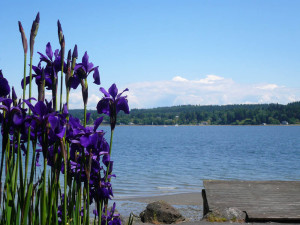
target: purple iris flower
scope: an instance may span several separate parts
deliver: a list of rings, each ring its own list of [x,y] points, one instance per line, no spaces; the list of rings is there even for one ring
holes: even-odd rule
[[[39,52],[38,53],[40,56],[40,62],[45,62],[47,65],[45,71],[46,69],[46,73],[51,75],[57,78],[57,74],[60,70],[61,72],[61,54],[60,54],[58,49],[57,48],[53,54],[52,48],[50,42],[48,42],[46,46],[46,55],[43,54]],[[67,68],[66,67],[66,63],[64,63],[64,68]],[[67,72],[66,69],[64,69],[65,74]],[[53,56],[54,54],[54,58],[53,60]]]
[[[97,107],[97,112],[100,114],[105,114],[109,116],[110,118],[111,129],[114,130],[116,124],[117,114],[121,111],[122,111],[127,114],[129,114],[129,108],[128,103],[127,96],[121,96],[124,92],[129,90],[127,88],[122,92],[118,94],[118,90],[115,83],[109,88],[108,92],[103,88],[101,86],[100,90],[105,96],[98,102]]]
[[[113,225],[121,225],[121,223],[120,214],[115,214],[115,210],[116,204],[114,203],[111,209],[112,210],[108,210],[107,215],[106,217],[105,212],[106,209],[104,207],[103,210],[101,221],[101,225],[106,225],[104,224]]]
[[[45,55],[39,52],[38,53],[40,56],[40,61],[38,65],[39,66],[32,66],[33,71],[36,73],[32,75],[32,78],[35,78],[37,86],[41,81],[42,77],[42,71],[41,62],[45,62],[46,66],[44,70],[45,76],[45,86],[47,90],[50,90],[54,88],[53,86],[53,82],[57,79],[57,75],[60,70],[61,72],[61,58],[58,48],[53,54],[52,48],[50,42],[48,42],[46,46]],[[26,79],[26,85],[29,84],[29,76],[27,76]],[[64,71],[66,74],[66,63],[64,63]],[[23,89],[23,79],[21,83]]]
[[[105,182],[104,179],[103,177],[102,179],[93,185],[90,186],[90,199],[94,199],[96,202],[100,200],[101,199],[112,199],[110,198],[114,196],[113,195],[112,188],[110,182]]]
[[[35,74],[32,74],[32,78],[35,79],[36,84],[38,85],[42,82],[43,76],[43,71],[44,69],[45,81],[45,86],[47,90],[51,90],[52,88],[52,82],[51,77],[49,71],[49,69],[45,69],[41,67],[41,62],[36,66],[32,65],[32,68]],[[30,78],[28,75],[26,78],[26,85],[28,85],[30,80]],[[21,87],[24,88],[24,79],[22,79],[21,83]]]
[[[59,129],[58,129],[51,124],[49,125],[52,125],[49,130],[48,125],[49,121],[49,117],[55,117],[58,113],[54,112],[51,106],[50,107],[51,103],[46,102],[46,105],[43,101],[38,101],[34,106],[27,100],[25,100],[25,102],[34,114],[31,117],[30,127],[31,125],[32,129],[30,130],[34,131],[37,135],[38,140],[40,144],[43,148],[43,152],[45,155],[47,147],[49,151],[51,145],[54,144],[57,139],[56,136],[56,132],[57,134]],[[43,134],[45,133],[49,136],[45,139]]]
[[[87,53],[86,51],[82,59],[82,63],[78,63],[75,67],[75,72],[81,80],[82,79],[86,79],[90,72],[94,71],[93,63],[89,62],[89,57]]]
[[[48,118],[49,124],[50,122],[51,130],[52,132],[48,135],[52,136],[53,139],[55,136],[61,139],[64,137],[65,131],[66,129],[63,122],[58,115],[50,115]]]
[[[86,79],[89,74],[94,71],[93,75],[94,81],[95,84],[100,85],[100,76],[99,72],[98,67],[92,67],[94,66],[93,63],[89,62],[89,57],[86,51],[82,59],[82,62],[77,64],[76,65],[74,69],[74,75],[70,78],[71,82],[71,87],[74,89],[76,89],[81,82],[82,80]],[[76,52],[74,51],[77,55],[77,49],[76,47]]]
[[[2,98],[1,96],[0,101],[1,104],[2,102],[2,105],[0,105],[0,110],[6,111],[5,120],[1,122],[4,122],[8,124],[9,124],[11,132],[13,133],[14,129],[21,126],[25,122],[26,110],[22,108],[21,108],[20,104],[15,106],[12,106],[13,101],[12,99]]]
[[[56,141],[58,137],[60,139],[62,139],[64,137],[66,129],[66,125],[67,121],[66,118],[68,115],[67,105],[65,104],[64,104],[62,112],[62,114],[52,113],[54,114],[49,115],[48,120],[48,121],[50,124],[50,128],[51,128],[48,136],[50,140]]]
[[[7,80],[4,77],[2,73],[2,70],[0,70],[0,97],[7,96],[10,92],[10,87]]]

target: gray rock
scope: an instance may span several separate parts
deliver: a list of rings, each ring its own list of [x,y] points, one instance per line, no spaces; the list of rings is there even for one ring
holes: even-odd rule
[[[142,222],[147,223],[152,223],[157,224],[161,223],[168,224],[180,222],[185,220],[185,219],[179,212],[179,211],[172,206],[167,203],[163,201],[157,201],[147,205],[146,209],[140,214],[141,220]]]
[[[246,213],[237,208],[231,207],[227,208],[219,209],[214,209],[214,210],[208,213],[204,216],[204,219],[211,222],[229,222],[227,221],[236,222],[245,222],[246,217]]]

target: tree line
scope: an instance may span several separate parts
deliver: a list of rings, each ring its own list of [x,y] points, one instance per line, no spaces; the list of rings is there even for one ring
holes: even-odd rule
[[[121,112],[118,114],[117,124],[122,125],[177,125],[238,125],[250,125],[273,124],[282,124],[280,123],[296,124],[300,124],[300,102],[294,102],[286,105],[280,104],[250,104],[228,105],[208,105],[204,106],[196,105],[184,105],[168,107],[161,107],[149,109],[132,109],[129,115]],[[88,113],[91,113],[90,117],[89,124],[93,124],[93,121],[100,116],[96,110],[88,110]],[[70,111],[70,113],[80,119],[83,119],[83,110],[75,109]],[[108,123],[109,119],[106,115],[104,118],[104,123]]]

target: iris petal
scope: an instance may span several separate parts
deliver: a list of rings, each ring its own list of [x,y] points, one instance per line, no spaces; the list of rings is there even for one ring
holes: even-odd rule
[[[52,130],[53,130],[57,127],[59,122],[57,117],[55,116],[50,116],[49,115],[48,120],[51,126]]]
[[[81,137],[80,138],[80,144],[84,147],[85,147],[89,146],[90,142],[89,137],[87,136],[83,136]]]
[[[13,123],[18,126],[22,124],[23,122],[23,117],[21,113],[17,112],[15,114],[14,112],[13,119]]]
[[[88,63],[89,57],[87,53],[86,51],[82,59],[82,63],[85,68],[89,67],[88,66]]]
[[[45,104],[41,101],[40,101],[38,102],[37,102],[34,108],[35,113],[36,113],[42,117],[43,116],[47,113],[47,108]]]
[[[123,113],[129,114],[129,108],[127,99],[124,97],[120,97],[117,102],[116,109],[117,113],[122,110],[123,111],[125,112]]]
[[[77,89],[77,88],[80,83],[80,78],[79,80],[78,76],[72,76],[70,79],[71,84],[71,88],[76,89]]]
[[[56,134],[59,138],[63,138],[64,137],[66,128],[64,126],[63,128],[59,130],[60,131]]]
[[[102,122],[104,117],[103,116],[98,118],[97,118],[94,123],[94,132],[97,130],[99,126]]]
[[[52,62],[53,54],[50,42],[48,42],[46,46],[46,54],[49,58]]]
[[[97,111],[99,114],[103,114],[101,113],[108,115],[109,115],[110,111],[109,113],[109,101],[108,99],[104,99],[104,98],[100,100],[97,105]]]
[[[98,67],[95,67],[93,76],[94,80],[94,83],[98,85],[100,85],[101,81],[100,83],[100,76],[99,72]]]
[[[99,90],[106,96],[104,97],[110,97],[110,95],[105,89],[101,87]]]
[[[7,96],[10,92],[10,87],[7,80],[4,78],[0,78],[0,96]]]
[[[118,91],[117,86],[116,88],[116,84],[112,84],[108,91],[109,93],[113,98],[114,100],[116,98]]]

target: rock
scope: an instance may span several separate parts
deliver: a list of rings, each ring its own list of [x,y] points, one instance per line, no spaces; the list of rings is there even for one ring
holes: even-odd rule
[[[209,212],[202,218],[210,222],[229,222],[227,221],[236,222],[245,222],[246,217],[246,213],[237,208],[232,207],[221,209],[216,209],[211,212]]]
[[[179,211],[172,206],[167,203],[163,201],[158,201],[148,204],[146,208],[140,215],[142,222],[147,223],[152,223],[156,224],[161,223],[168,224],[180,222],[185,220],[185,219],[179,212]]]

